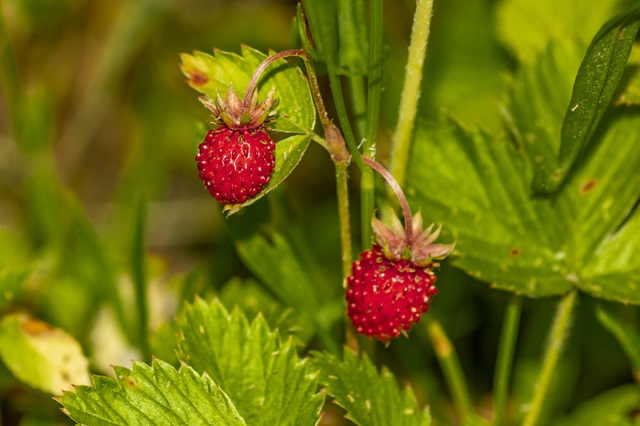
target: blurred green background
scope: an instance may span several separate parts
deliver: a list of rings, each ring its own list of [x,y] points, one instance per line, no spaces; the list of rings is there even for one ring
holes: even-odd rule
[[[239,53],[242,42],[262,51],[291,49],[296,1],[256,0],[113,0],[106,2],[83,0],[0,0],[4,24],[0,31],[0,279],[19,281],[9,303],[0,303],[0,313],[25,311],[76,336],[92,359],[94,370],[106,373],[109,364],[127,365],[137,354],[135,331],[125,330],[123,343],[110,326],[99,327],[104,307],[123,297],[125,310],[104,322],[131,324],[134,310],[131,283],[144,278],[151,286],[151,329],[170,321],[181,299],[214,293],[232,278],[251,276],[237,257],[227,226],[235,221],[256,226],[270,222],[311,243],[311,252],[340,292],[339,246],[333,166],[328,156],[313,144],[287,183],[251,208],[245,217],[224,219],[219,207],[198,179],[194,158],[209,116],[179,70],[179,53],[217,49]],[[420,114],[433,119],[442,108],[493,133],[501,130],[501,118],[496,112],[504,94],[507,77],[517,61],[499,41],[495,27],[497,2],[492,0],[436,1]],[[456,344],[480,406],[490,390],[501,318],[508,295],[494,291],[445,265],[439,281],[447,284],[430,311],[439,317]],[[579,316],[585,321],[571,338],[579,341],[564,361],[569,379],[557,389],[575,397],[560,404],[573,404],[606,388],[628,381],[628,369],[615,341],[588,315]],[[396,116],[414,4],[408,0],[385,3],[385,56],[380,151],[383,163]],[[416,328],[411,340],[401,339],[379,357],[402,377],[410,377],[421,400],[430,402],[435,417],[450,407],[436,385],[442,382],[423,328]],[[47,395],[32,392],[17,383],[0,363],[0,402],[5,423],[22,419],[23,424],[49,424],[50,419],[65,421]],[[520,371],[526,374],[526,363],[536,362],[554,307],[554,301],[526,301],[521,334],[529,337],[518,350],[523,357]],[[592,372],[590,378],[578,378],[570,367],[581,364]],[[136,270],[135,256],[147,256],[147,270]],[[155,355],[173,358],[173,353],[159,344]],[[587,298],[580,308],[589,313],[591,301]],[[353,198],[353,218],[357,216],[357,198]],[[353,194],[357,196],[357,179],[352,179]],[[159,329],[160,340],[172,331]]]

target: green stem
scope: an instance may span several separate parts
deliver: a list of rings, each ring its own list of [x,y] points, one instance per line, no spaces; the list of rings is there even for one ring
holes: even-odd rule
[[[509,302],[506,309],[502,328],[494,377],[494,408],[495,416],[493,426],[504,426],[507,416],[507,398],[518,331],[522,307],[522,297],[514,295]]]
[[[368,82],[366,128],[363,146],[363,156],[375,160],[376,147],[378,136],[380,103],[382,86],[382,78],[383,4],[382,0],[371,0],[369,5],[370,15],[370,32],[369,36],[370,44]],[[372,231],[370,223],[375,207],[375,182],[373,174],[369,168],[361,169],[361,214],[362,244],[365,248],[371,243]]]
[[[467,384],[456,352],[441,326],[435,319],[431,318],[427,325],[427,330],[430,337],[437,357],[443,371],[444,376],[453,398],[455,404],[460,412],[461,420],[461,424],[464,424],[466,419],[470,418],[473,414],[473,408]]]
[[[348,178],[348,162],[335,162],[336,172],[336,179],[338,202],[341,241],[343,277],[347,277],[350,273],[351,269],[352,252],[351,243],[351,233],[349,209]]]
[[[542,365],[535,387],[533,398],[529,405],[530,409],[523,423],[523,426],[533,426],[537,424],[543,410],[545,399],[549,392],[549,387],[563,349],[569,329],[572,315],[577,299],[577,291],[574,290],[565,295],[559,302],[554,320],[549,334],[549,338]]]
[[[138,333],[139,343],[143,357],[148,363],[152,358],[149,335],[149,312],[146,263],[145,258],[145,210],[144,203],[140,200],[138,204],[135,220],[132,249],[132,274],[137,314],[138,318]]]
[[[354,120],[357,136],[363,138],[366,132],[367,114],[367,96],[365,90],[365,83],[363,75],[355,75],[348,78],[348,85],[351,102],[352,114]]]
[[[336,65],[329,61],[328,60],[327,65],[329,72],[330,84],[336,110],[343,134],[350,152],[359,169],[362,170],[366,168],[357,146],[349,119],[342,91],[342,85],[340,77],[336,71]]]
[[[408,61],[406,66],[404,86],[401,96],[401,101],[397,126],[393,138],[391,172],[396,178],[400,185],[404,185],[407,164],[412,134],[415,122],[421,82],[423,65],[426,52],[432,14],[433,0],[418,0],[414,18],[409,49]]]

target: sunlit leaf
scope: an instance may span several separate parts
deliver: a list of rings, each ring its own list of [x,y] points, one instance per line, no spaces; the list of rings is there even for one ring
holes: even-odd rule
[[[282,341],[276,331],[271,331],[261,315],[250,323],[238,309],[229,314],[217,300],[209,304],[198,298],[193,305],[187,305],[178,319],[179,339],[179,357],[198,371],[207,372],[221,389],[225,391],[247,424],[254,425],[312,425],[317,423],[324,397],[316,392],[317,378],[307,361],[299,358],[292,340]]]
[[[242,46],[242,56],[231,53],[215,50],[213,55],[197,51],[193,55],[185,54],[181,55],[182,62],[180,66],[183,72],[187,76],[189,85],[196,90],[215,100],[218,94],[224,98],[231,84],[240,97],[243,97],[254,71],[267,56],[262,53],[247,46]],[[293,63],[281,59],[274,62],[262,75],[258,83],[258,92],[260,101],[264,99],[272,88],[276,87],[276,96],[279,100],[275,110],[277,114],[275,121],[268,126],[272,129],[280,132],[306,134],[312,134],[315,121],[315,109],[307,81],[299,67]],[[291,59],[291,61],[302,61],[299,59]]]
[[[544,50],[551,41],[572,39],[579,41],[581,45],[585,47],[604,21],[616,13],[616,2],[612,1],[603,2],[598,0],[568,1],[542,0],[533,2],[526,0],[505,0],[498,3],[497,24],[498,33],[502,40],[520,60],[526,60],[531,59]]]
[[[292,335],[294,339],[298,338],[304,341],[311,335],[312,330],[301,326],[300,314],[296,315],[293,309],[289,307],[285,307],[266,289],[254,280],[251,279],[243,280],[235,278],[225,284],[218,296],[223,305],[228,308],[237,307],[250,319],[254,318],[261,314],[272,328],[277,328],[282,335]]]
[[[74,384],[85,384],[89,382],[88,367],[88,362],[82,353],[82,349],[75,339],[62,331],[42,322],[20,314],[15,314],[4,317],[0,322],[0,356],[5,364],[18,380],[51,394],[59,394],[65,389],[69,388]]]
[[[320,379],[322,384],[335,401],[347,411],[347,417],[357,425],[366,426],[384,426],[388,425],[407,426],[427,426],[431,424],[431,420],[428,409],[420,409],[410,388],[401,389],[395,376],[385,367],[380,372],[366,356],[359,358],[349,350],[345,350],[343,360],[324,353],[314,353],[313,364],[320,369]]]
[[[549,192],[555,190],[566,177],[578,156],[589,142],[612,99],[623,74],[634,41],[640,27],[640,5],[637,5],[627,12],[614,18],[605,24],[594,38],[582,62],[576,78],[571,99],[565,114],[562,129],[558,165],[554,170],[546,168],[538,170],[532,184],[533,189],[540,192]]]
[[[188,366],[184,365],[177,371],[170,365],[160,360],[154,360],[151,366],[140,362],[134,362],[131,370],[121,367],[114,367],[115,380],[104,376],[92,376],[93,386],[76,386],[73,392],[67,392],[58,400],[64,407],[64,411],[76,422],[87,425],[175,425],[179,424],[198,425],[216,425],[243,426],[247,424],[241,417],[227,395],[205,374],[201,376]]]

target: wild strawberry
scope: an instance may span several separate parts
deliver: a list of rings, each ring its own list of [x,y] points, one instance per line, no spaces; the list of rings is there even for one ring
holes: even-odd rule
[[[211,194],[222,204],[233,204],[242,203],[256,195],[269,181],[275,162],[275,144],[264,130],[258,129],[243,129],[233,130],[223,126],[215,130],[209,131],[205,139],[199,146],[199,151],[196,157],[200,177]]]
[[[388,227],[374,217],[372,223],[377,239],[372,248],[361,253],[359,259],[352,263],[352,273],[347,279],[347,289],[346,298],[348,306],[347,314],[351,319],[357,331],[386,343],[411,329],[428,307],[437,290],[435,286],[436,277],[432,270],[437,264],[433,261],[444,257],[453,250],[453,244],[447,245],[433,244],[440,232],[440,227],[432,233],[433,224],[423,232],[421,215],[417,214],[413,219],[412,232],[418,238],[406,240],[406,232],[395,215],[392,227]]]
[[[275,143],[265,131],[264,123],[276,102],[274,98],[275,90],[272,90],[266,99],[258,105],[255,93],[249,105],[243,103],[231,87],[223,101],[219,95],[215,102],[203,100],[203,104],[211,111],[217,128],[208,132],[206,138],[199,146],[199,150],[195,158],[198,166],[199,175],[208,191],[222,204],[238,204],[256,196],[270,180],[270,176],[275,166]]]

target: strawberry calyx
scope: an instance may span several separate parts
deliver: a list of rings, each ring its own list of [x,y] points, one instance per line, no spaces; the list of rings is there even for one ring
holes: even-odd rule
[[[441,226],[434,230],[434,223],[423,230],[423,221],[420,211],[412,217],[411,229],[406,229],[395,214],[391,215],[391,224],[388,225],[373,216],[372,225],[377,244],[382,248],[384,254],[388,259],[396,261],[401,260],[408,260],[418,266],[424,267],[433,264],[435,260],[443,259],[454,250],[455,244],[434,244],[441,231]],[[411,231],[411,237],[406,236]]]
[[[276,111],[274,109],[279,100],[275,97],[276,90],[274,87],[262,102],[258,103],[257,89],[251,96],[251,100],[248,105],[243,102],[230,84],[230,86],[224,99],[218,94],[215,100],[207,98],[200,98],[201,103],[211,111],[213,118],[213,123],[219,125],[223,125],[231,129],[250,129],[259,127],[270,120]]]

